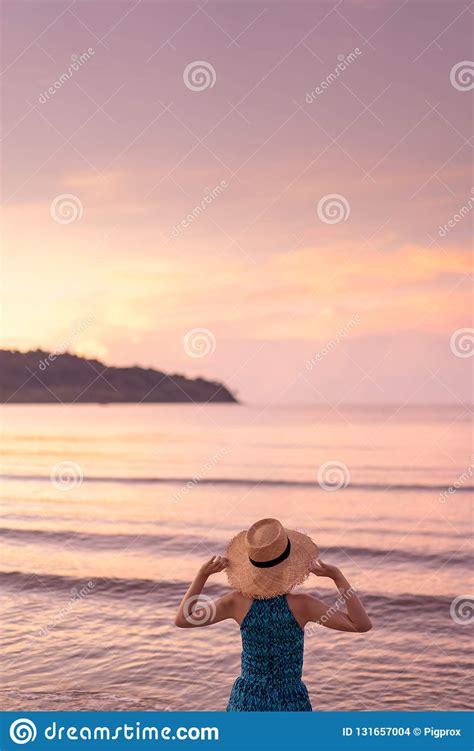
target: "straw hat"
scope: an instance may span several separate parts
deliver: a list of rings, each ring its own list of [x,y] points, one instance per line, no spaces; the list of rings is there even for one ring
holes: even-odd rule
[[[230,541],[225,554],[228,561],[226,571],[230,585],[242,593],[256,599],[265,599],[287,593],[296,585],[303,582],[310,573],[312,560],[319,555],[318,547],[307,535],[285,528],[277,519],[266,518],[256,522],[247,530],[243,530]]]

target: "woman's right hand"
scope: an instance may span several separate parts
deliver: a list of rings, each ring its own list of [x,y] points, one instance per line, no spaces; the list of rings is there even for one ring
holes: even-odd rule
[[[320,559],[315,559],[312,561],[311,572],[320,577],[327,577],[333,580],[339,579],[342,575],[341,571],[338,567],[324,562]]]
[[[201,566],[199,570],[199,574],[207,578],[212,575],[220,572],[226,568],[228,562],[226,558],[222,556],[214,556]]]

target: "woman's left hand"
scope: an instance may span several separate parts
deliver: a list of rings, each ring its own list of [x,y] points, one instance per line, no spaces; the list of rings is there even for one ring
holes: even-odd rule
[[[325,563],[320,559],[314,559],[312,563],[311,570],[316,576],[332,578],[334,580],[342,575],[341,570],[337,567],[330,564]]]

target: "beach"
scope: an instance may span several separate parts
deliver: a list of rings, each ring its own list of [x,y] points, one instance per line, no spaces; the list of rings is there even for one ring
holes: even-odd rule
[[[201,562],[224,551],[227,540],[260,517],[270,516],[311,535],[321,548],[321,558],[339,566],[358,591],[375,626],[368,634],[337,633],[318,626],[307,627],[303,676],[315,710],[463,710],[469,707],[471,629],[453,611],[453,601],[471,590],[469,489],[472,485],[469,421],[461,405],[446,407],[271,407],[227,404],[165,405],[4,405],[2,413],[4,435],[0,583],[3,628],[1,700],[4,710],[224,710],[233,681],[239,673],[240,643],[238,624],[227,622],[208,629],[181,630],[172,625],[176,606]],[[312,576],[303,586],[331,603],[337,595],[329,583]],[[209,582],[205,592],[216,596],[227,589],[224,573]]]

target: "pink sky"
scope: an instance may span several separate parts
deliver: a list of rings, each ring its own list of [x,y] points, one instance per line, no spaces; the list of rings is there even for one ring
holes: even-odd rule
[[[469,402],[469,359],[451,343],[454,333],[473,326],[469,266],[474,201],[470,147],[473,63],[463,65],[456,79],[457,64],[472,59],[472,17],[467,2],[354,2],[272,3],[50,2],[3,2],[3,202],[4,208],[3,347],[56,349],[62,347],[116,364],[140,364],[223,380],[249,402]],[[201,358],[190,357],[182,343],[188,331],[208,329],[213,351]],[[193,91],[182,78],[187,65],[201,60],[213,85]],[[78,219],[62,224],[51,215],[52,201],[71,193]],[[328,224],[323,198],[336,193],[344,219]],[[185,227],[181,222],[199,206]]]

